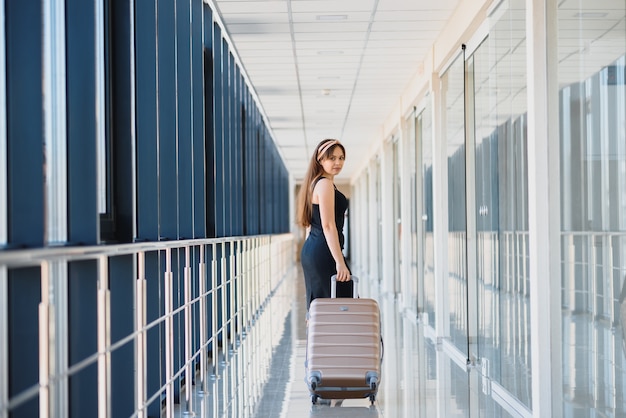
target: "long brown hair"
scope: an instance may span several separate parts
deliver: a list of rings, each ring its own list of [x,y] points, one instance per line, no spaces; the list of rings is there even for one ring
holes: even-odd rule
[[[320,163],[323,159],[331,157],[336,147],[340,147],[345,157],[345,148],[338,140],[332,139],[323,139],[316,147],[311,159],[301,187],[299,193],[297,201],[297,223],[304,227],[310,226],[312,214],[312,194],[314,185],[317,179],[323,176],[324,170]]]

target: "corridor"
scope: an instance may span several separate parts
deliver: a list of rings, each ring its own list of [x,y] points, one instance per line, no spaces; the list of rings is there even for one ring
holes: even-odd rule
[[[399,311],[397,302],[389,295],[382,294],[376,284],[363,284],[360,290],[361,297],[371,297],[379,301],[383,322],[384,354],[381,385],[376,402],[372,407],[368,399],[351,399],[343,401],[324,401],[312,406],[304,377],[304,364],[306,339],[305,312],[302,296],[304,292],[302,273],[299,266],[283,281],[252,329],[227,362],[220,362],[219,376],[211,378],[208,394],[201,394],[196,389],[192,402],[195,415],[203,418],[216,417],[254,417],[258,418],[277,417],[393,417],[442,418],[487,416],[492,417],[524,417],[514,410],[507,411],[492,398],[477,392],[470,396],[472,378],[476,373],[464,370],[429,338],[424,338],[424,330],[419,322]],[[190,416],[177,404],[176,417]],[[265,350],[272,344],[271,357]],[[470,398],[478,401],[478,405],[472,405]]]

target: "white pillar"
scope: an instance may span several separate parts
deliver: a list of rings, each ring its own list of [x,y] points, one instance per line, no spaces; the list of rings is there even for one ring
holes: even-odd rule
[[[379,251],[378,232],[379,228],[378,221],[378,211],[377,184],[379,181],[379,165],[377,160],[373,159],[370,163],[369,168],[369,193],[368,197],[369,213],[369,219],[368,223],[369,227],[369,242],[368,251],[369,261],[368,263],[369,269],[368,273],[370,278],[375,278],[377,282],[381,280],[379,273]]]
[[[527,0],[526,20],[527,42],[528,112],[528,167],[530,302],[532,376],[532,409],[534,417],[562,416],[562,362],[561,357],[562,343],[561,320],[560,218],[559,135],[558,127],[559,113],[557,69],[557,0]]]
[[[444,139],[441,113],[442,109],[441,82],[438,74],[434,73],[431,82],[433,106],[433,195],[434,237],[435,289],[435,299],[436,333],[437,337],[449,337],[448,283],[448,267],[447,263],[448,247],[448,184],[447,147]]]
[[[413,295],[415,292],[417,277],[412,277],[412,236],[413,226],[416,220],[411,218],[412,210],[411,212],[412,198],[417,190],[411,190],[411,181],[412,177],[411,168],[411,159],[415,159],[415,154],[410,154],[411,146],[411,141],[414,141],[415,135],[414,125],[415,113],[412,111],[407,120],[400,123],[403,127],[400,138],[399,149],[401,164],[400,180],[401,210],[400,250],[401,254],[400,287],[398,290],[402,309],[409,309],[415,312],[417,307],[413,305]],[[413,128],[408,125],[413,123]]]
[[[382,262],[382,289],[384,293],[395,294],[394,259],[394,250],[398,244],[393,242],[396,238],[395,229],[397,226],[394,210],[394,196],[393,189],[394,185],[393,172],[393,142],[389,141],[384,143],[381,155],[381,174],[380,178],[381,188],[381,221],[382,233],[381,240]]]

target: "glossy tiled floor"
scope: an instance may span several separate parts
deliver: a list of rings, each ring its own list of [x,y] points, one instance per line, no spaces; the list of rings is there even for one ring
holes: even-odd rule
[[[481,380],[478,372],[466,369],[454,355],[449,355],[444,347],[425,337],[421,324],[400,311],[395,300],[379,293],[376,288],[362,284],[360,291],[361,297],[371,297],[378,300],[381,308],[385,346],[381,384],[375,404],[371,406],[368,399],[357,399],[319,403],[312,406],[304,377],[305,342],[306,338],[303,281],[300,271],[295,270],[292,278],[286,279],[238,348],[231,352],[227,362],[221,361],[216,375],[210,378],[206,395],[195,392],[189,413],[180,412],[184,408],[178,405],[176,416],[225,417],[239,418],[248,417],[390,417],[394,418],[509,417],[529,417],[528,411],[516,411],[505,399],[496,402],[493,395],[487,397],[482,393],[492,393],[489,383]]]

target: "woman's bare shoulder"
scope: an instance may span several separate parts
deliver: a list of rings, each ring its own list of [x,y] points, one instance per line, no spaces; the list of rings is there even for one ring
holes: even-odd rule
[[[323,192],[329,190],[334,190],[333,182],[329,179],[325,177],[320,177],[317,181],[313,190]]]

